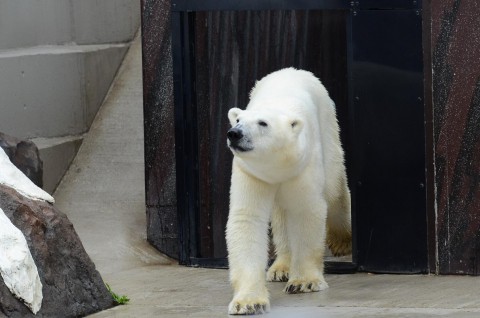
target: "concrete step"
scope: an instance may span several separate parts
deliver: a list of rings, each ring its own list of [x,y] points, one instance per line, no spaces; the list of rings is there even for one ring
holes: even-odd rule
[[[19,138],[53,137],[83,134],[87,131],[98,109],[101,105],[128,48],[130,43],[121,44],[45,46],[11,50],[0,51],[0,72],[11,76],[0,76],[0,104],[2,108],[0,119],[0,131]]]
[[[127,42],[132,39],[138,28],[140,17],[140,2],[136,0],[86,0],[78,1],[38,0],[34,1],[28,0],[16,0],[14,1],[0,1],[0,50],[24,47],[32,47],[40,45],[56,45],[68,43],[85,44],[118,43]]]
[[[43,189],[52,195],[53,193],[69,167],[80,147],[83,141],[83,135],[78,136],[72,136],[52,138],[35,138],[31,140],[39,147],[40,157],[43,162]]]

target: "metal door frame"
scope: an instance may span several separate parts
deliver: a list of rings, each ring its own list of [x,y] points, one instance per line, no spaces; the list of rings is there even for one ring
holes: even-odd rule
[[[349,128],[351,133],[355,131],[354,114],[354,101],[352,75],[353,52],[352,43],[352,16],[356,15],[358,10],[381,9],[398,9],[421,10],[422,6],[421,1],[392,0],[385,4],[373,0],[359,1],[325,0],[267,0],[245,1],[213,0],[172,0],[171,12],[172,24],[172,42],[174,93],[176,174],[178,224],[179,224],[179,260],[180,264],[191,266],[212,267],[225,268],[228,260],[220,258],[209,259],[198,257],[198,216],[199,206],[198,165],[198,150],[195,91],[193,86],[194,72],[194,35],[193,20],[195,12],[204,11],[231,11],[290,10],[346,10],[351,11],[347,20],[347,39],[348,98]],[[326,262],[325,267],[326,272],[337,273],[352,272],[358,269],[357,243],[357,217],[355,201],[356,187],[351,185],[352,205],[352,262]],[[347,160],[347,166],[352,165]]]

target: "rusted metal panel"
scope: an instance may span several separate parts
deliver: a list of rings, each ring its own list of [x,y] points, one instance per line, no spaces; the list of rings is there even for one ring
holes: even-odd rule
[[[437,233],[436,245],[438,274],[480,274],[478,268],[480,253],[480,84],[480,38],[477,33],[480,28],[480,2],[474,1],[447,0],[449,1],[433,1],[429,3],[431,14],[432,87],[433,113],[433,138],[435,177],[435,189]]]
[[[142,0],[142,26],[144,113],[145,159],[145,176],[147,215],[147,238],[149,242],[161,251],[174,258],[178,258],[178,231],[176,205],[175,154],[173,99],[173,83],[170,16],[170,0]]]

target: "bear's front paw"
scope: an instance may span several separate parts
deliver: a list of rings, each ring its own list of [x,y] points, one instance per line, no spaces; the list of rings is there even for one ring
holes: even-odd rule
[[[317,279],[313,280],[295,280],[289,281],[284,289],[284,292],[289,294],[304,293],[315,292],[327,289],[329,287],[325,280]]]
[[[289,269],[288,265],[282,264],[278,264],[275,262],[269,269],[267,272],[266,280],[270,282],[284,282],[288,281],[289,277]]]
[[[247,315],[262,314],[268,312],[270,308],[270,306],[268,298],[262,298],[244,297],[246,298],[235,297],[229,305],[228,312],[231,315]]]

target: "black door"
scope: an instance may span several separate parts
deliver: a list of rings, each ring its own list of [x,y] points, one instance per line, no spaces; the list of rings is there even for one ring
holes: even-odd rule
[[[381,272],[427,272],[427,238],[425,184],[425,152],[423,90],[422,22],[420,11],[415,9],[405,10],[358,10],[352,15],[352,25],[351,104],[353,131],[352,139],[353,154],[350,162],[352,177],[351,186],[354,196],[357,242],[358,270]]]

